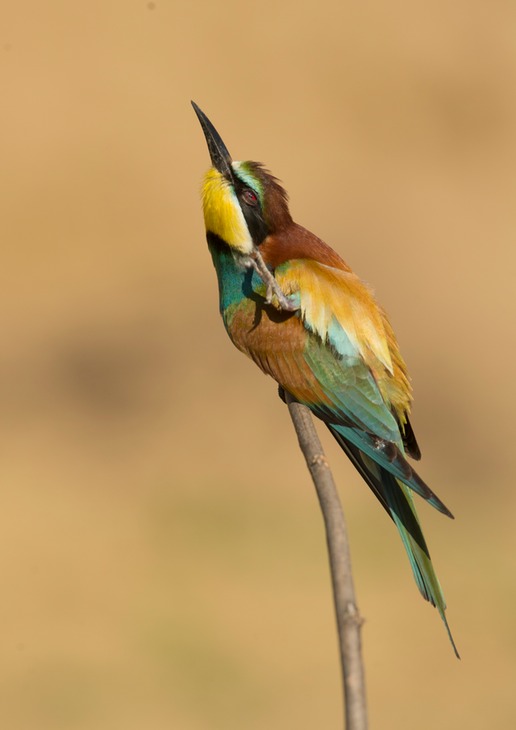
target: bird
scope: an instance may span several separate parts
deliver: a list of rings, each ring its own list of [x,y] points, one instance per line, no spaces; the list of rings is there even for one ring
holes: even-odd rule
[[[412,388],[393,328],[372,292],[334,249],[292,219],[286,190],[261,162],[234,161],[216,128],[196,103],[191,102],[202,128],[212,163],[204,178],[201,193],[207,242],[218,280],[219,308],[225,328],[233,344],[279,385],[280,394],[307,406],[326,426],[394,522],[408,556],[417,587],[425,600],[437,608],[456,656],[460,658],[445,614],[446,602],[431,561],[413,499],[414,492],[447,517],[454,516],[417,473],[407,459],[419,460],[422,456],[409,418],[412,401]]]

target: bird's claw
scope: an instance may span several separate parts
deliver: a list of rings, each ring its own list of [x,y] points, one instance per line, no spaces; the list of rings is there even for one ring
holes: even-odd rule
[[[284,293],[276,280],[265,264],[259,251],[255,249],[249,258],[248,266],[253,267],[266,286],[266,295],[265,299],[266,303],[273,306],[280,311],[293,312],[299,309],[298,305],[287,297]]]

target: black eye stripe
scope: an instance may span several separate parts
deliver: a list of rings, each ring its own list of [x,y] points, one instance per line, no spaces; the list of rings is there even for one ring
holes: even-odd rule
[[[233,180],[234,188],[253,241],[256,246],[260,245],[268,234],[268,227],[264,219],[263,212],[260,199],[257,193],[246,183],[235,175]]]

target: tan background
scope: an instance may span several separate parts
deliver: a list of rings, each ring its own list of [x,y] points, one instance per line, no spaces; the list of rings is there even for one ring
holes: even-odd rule
[[[508,729],[516,726],[516,629],[514,443],[514,348],[516,104],[516,5],[504,2],[259,2],[62,1],[3,4],[0,13],[0,228],[2,232],[0,390],[0,713],[8,730],[69,728],[105,730],[335,728],[341,725],[338,662],[321,518],[284,409],[271,383],[231,347],[218,318],[215,275],[206,248],[197,190],[209,156],[189,99],[194,98],[214,121],[235,157],[261,159],[285,182],[296,218],[331,243],[374,288],[395,324],[416,388],[414,423],[424,452],[421,472],[458,517],[454,524],[421,504],[422,519],[449,605],[449,619],[464,660],[456,662],[438,617],[419,597],[395,530],[335,445],[326,440],[348,517],[360,607],[365,617],[364,643],[372,728]]]

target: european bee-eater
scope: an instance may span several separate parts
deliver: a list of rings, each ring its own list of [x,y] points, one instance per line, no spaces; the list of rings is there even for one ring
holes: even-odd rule
[[[281,388],[323,421],[393,520],[401,536],[418,587],[423,597],[438,609],[454,649],[458,655],[445,615],[446,605],[417,516],[411,493],[415,492],[445,515],[452,516],[448,509],[416,473],[405,457],[419,460],[421,455],[409,418],[412,396],[407,370],[390,323],[370,290],[330,246],[291,219],[286,191],[261,163],[233,161],[218,132],[203,112],[192,102],[206,138],[212,164],[203,181],[202,198],[208,245],[218,277],[220,313],[232,343],[278,383]]]

